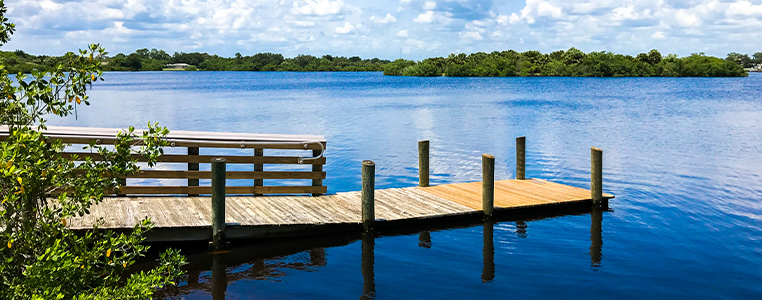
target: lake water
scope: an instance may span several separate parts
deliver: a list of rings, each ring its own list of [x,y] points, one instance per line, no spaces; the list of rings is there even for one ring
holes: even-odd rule
[[[367,159],[376,161],[376,188],[417,186],[417,140],[431,139],[431,184],[481,180],[481,153],[496,155],[496,179],[514,178],[514,137],[527,136],[527,175],[589,189],[590,146],[604,149],[604,192],[616,194],[609,211],[599,214],[586,212],[534,220],[514,220],[417,231],[360,240],[360,235],[288,241],[270,241],[240,246],[225,254],[189,253],[191,274],[175,297],[190,299],[226,299],[403,298],[644,298],[697,298],[758,299],[762,293],[762,74],[752,74],[747,78],[434,78],[386,77],[378,73],[149,72],[141,73],[107,73],[90,94],[93,106],[79,110],[77,119],[49,120],[49,125],[123,127],[157,121],[171,129],[265,133],[321,134],[328,140],[327,184],[330,193],[360,190],[360,161]]]

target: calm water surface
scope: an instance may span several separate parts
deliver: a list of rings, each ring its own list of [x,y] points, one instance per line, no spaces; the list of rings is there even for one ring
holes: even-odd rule
[[[328,141],[327,185],[331,193],[360,189],[360,161],[370,159],[376,161],[376,188],[417,186],[417,140],[431,139],[431,180],[433,184],[480,180],[481,153],[496,155],[496,179],[514,178],[514,137],[527,135],[527,175],[588,189],[590,146],[604,149],[604,191],[618,196],[610,204],[611,211],[600,214],[583,213],[528,220],[515,220],[368,238],[336,237],[240,246],[225,255],[191,254],[190,276],[175,297],[188,299],[321,298],[490,298],[521,297],[544,298],[696,298],[759,299],[762,290],[762,74],[752,74],[747,78],[438,78],[383,77],[380,73],[152,72],[143,73],[110,73],[91,91],[93,106],[79,111],[78,119],[50,120],[49,125],[124,127],[158,120],[169,129],[324,135]]]

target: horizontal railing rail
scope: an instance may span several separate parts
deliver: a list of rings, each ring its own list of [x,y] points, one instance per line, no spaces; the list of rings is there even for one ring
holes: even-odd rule
[[[327,175],[322,169],[327,160],[323,155],[327,144],[323,136],[305,135],[287,135],[174,131],[167,136],[168,148],[187,148],[187,154],[164,154],[157,159],[158,164],[152,169],[143,169],[122,179],[122,185],[119,191],[108,191],[117,195],[184,195],[195,196],[211,193],[211,186],[199,186],[199,179],[211,179],[211,171],[199,170],[201,165],[209,164],[213,158],[224,157],[228,164],[253,165],[252,171],[232,170],[226,172],[226,178],[236,180],[254,180],[251,186],[226,186],[226,194],[250,194],[254,195],[277,194],[307,194],[318,195],[327,193],[327,187],[322,184]],[[45,136],[52,140],[59,140],[65,144],[87,145],[93,142],[99,145],[113,144],[120,129],[103,128],[65,127],[48,126]],[[201,148],[222,149],[253,149],[251,155],[199,155]],[[99,161],[105,159],[99,154],[80,151],[63,152],[62,157],[79,161],[92,160]],[[279,153],[292,153],[299,150],[310,151],[310,155],[264,156],[265,149],[272,149]],[[187,185],[157,185],[164,179],[187,179]],[[8,135],[7,126],[0,126],[0,140],[6,139]],[[188,164],[185,170],[166,169],[177,163]],[[264,180],[277,180],[281,185],[266,186]],[[133,158],[139,162],[147,162],[146,158],[133,153]],[[157,179],[150,185],[146,185],[145,179]],[[311,180],[310,184],[300,183],[299,180]],[[264,165],[269,165],[268,170],[264,172]],[[295,170],[304,165],[305,170]],[[126,179],[139,179],[139,184],[132,180]],[[284,169],[276,170],[280,164]]]

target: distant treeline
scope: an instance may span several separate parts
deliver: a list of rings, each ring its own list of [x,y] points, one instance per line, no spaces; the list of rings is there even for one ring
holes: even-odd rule
[[[99,58],[105,71],[162,71],[167,64],[181,63],[190,64],[189,70],[222,71],[382,71],[384,65],[391,61],[376,58],[370,59],[362,59],[356,56],[350,57],[336,57],[329,55],[318,57],[310,55],[299,55],[293,58],[284,58],[282,54],[266,53],[260,53],[249,56],[245,56],[238,53],[233,57],[228,58],[197,52],[190,53],[176,52],[171,55],[162,50],[144,48],[127,55],[120,53],[110,57]],[[20,72],[29,73],[32,69],[51,70],[61,58],[42,55],[38,56],[31,55],[19,50],[11,52],[0,51],[0,60],[9,72],[14,73]]]
[[[165,69],[167,64],[183,63],[190,65],[186,70],[229,71],[383,71],[385,75],[420,76],[589,76],[607,77],[628,76],[660,76],[677,77],[688,76],[699,77],[748,76],[744,68],[759,68],[762,63],[762,51],[751,56],[732,52],[724,59],[707,56],[701,53],[680,58],[673,54],[663,56],[656,50],[634,56],[602,52],[585,53],[575,48],[543,54],[538,51],[517,52],[512,50],[488,53],[481,52],[470,54],[452,54],[445,58],[436,57],[417,62],[412,60],[398,59],[393,62],[377,58],[363,59],[357,56],[347,57],[300,55],[293,58],[284,58],[282,54],[262,53],[246,56],[237,53],[234,57],[228,58],[197,52],[190,53],[176,52],[171,55],[162,50],[142,48],[128,55],[120,53],[111,57],[98,57],[105,71],[159,71]],[[28,73],[35,69],[49,71],[62,61],[62,57],[29,54],[21,50],[11,51],[0,51],[0,63],[11,73]]]
[[[585,53],[575,48],[564,51],[556,51],[545,55],[537,51],[517,52],[512,50],[488,53],[481,52],[470,54],[452,54],[446,58],[440,57],[428,58],[418,62],[410,60],[399,59],[384,66],[384,75],[400,76],[433,76],[478,77],[535,76],[570,76],[593,77],[644,77],[653,76],[676,77],[734,77],[749,76],[744,68],[746,61],[739,61],[737,53],[731,53],[725,60],[700,53],[680,58],[673,54],[663,57],[659,51],[655,50],[635,56],[616,54],[609,52],[597,52]],[[753,56],[762,64],[762,53],[758,53]],[[748,65],[754,65],[753,59]]]

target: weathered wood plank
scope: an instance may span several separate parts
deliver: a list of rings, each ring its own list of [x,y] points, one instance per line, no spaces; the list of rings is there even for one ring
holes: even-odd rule
[[[263,237],[273,237],[281,234],[298,235],[301,229],[307,234],[317,226],[359,226],[362,220],[360,192],[347,192],[333,195],[311,196],[245,196],[227,197],[226,212],[228,222],[240,225],[234,229],[240,234],[249,230]],[[208,238],[211,224],[211,203],[209,197],[109,197],[92,209],[92,215],[70,220],[69,226],[76,229],[89,228],[98,218],[103,218],[105,228],[130,228],[145,216],[150,216],[158,228],[179,228],[192,231],[192,239]],[[481,210],[481,182],[424,187],[396,188],[375,191],[375,218],[390,221],[398,220],[439,218]],[[495,207],[500,208],[522,208],[590,201],[588,190],[540,180],[528,180],[495,181]],[[188,240],[188,235],[173,237],[164,233],[159,240]],[[588,195],[587,199],[580,199],[580,195]],[[614,195],[603,194],[610,199]],[[300,228],[294,231],[286,228]]]
[[[230,171],[226,172],[226,179],[326,179],[326,172],[293,171]],[[200,179],[211,179],[211,171],[196,171],[174,170],[140,170],[138,173],[125,176],[128,178],[177,178]]]
[[[265,186],[261,187],[245,186],[226,186],[226,194],[300,194],[323,193],[327,192],[327,186],[316,187],[310,186]],[[134,186],[123,186],[121,190],[123,194],[211,194],[211,186],[135,186]]]
[[[238,156],[216,155],[194,155],[172,154],[165,154],[157,158],[157,162],[176,163],[210,163],[211,159],[219,157],[225,158],[227,163],[238,164],[299,164],[299,157],[295,156]],[[76,156],[78,161],[82,161],[89,157],[96,161],[104,160],[102,155],[95,153],[67,152],[60,155],[65,158],[72,158]],[[305,165],[322,164],[326,164],[326,158],[324,157],[314,160],[305,160],[301,163]],[[147,162],[146,158],[137,154],[133,154],[132,158],[140,162]]]

